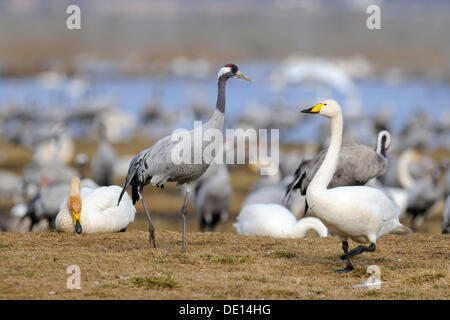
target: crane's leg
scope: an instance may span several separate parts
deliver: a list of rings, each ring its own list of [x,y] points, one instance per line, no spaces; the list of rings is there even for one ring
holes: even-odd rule
[[[364,252],[374,252],[376,248],[376,244],[375,243],[371,243],[369,247],[363,246],[361,245],[350,251],[345,253],[345,254],[340,257],[343,260],[347,259],[353,256],[358,255]]]
[[[340,274],[345,273],[346,273],[353,270],[354,268],[351,263],[350,258],[347,258],[346,261],[346,268],[341,270],[335,270],[335,272]],[[342,241],[342,248],[344,252],[344,254],[347,254],[348,252],[348,243],[345,239],[345,241]]]
[[[186,185],[186,191],[183,206],[181,210],[182,215],[183,229],[182,248],[182,252],[185,252],[186,250],[186,224],[187,206],[187,199],[190,191],[190,187],[187,183]]]
[[[149,239],[150,245],[151,245],[153,241],[153,247],[156,248],[156,245],[154,233],[154,227],[152,223],[151,218],[142,193],[142,187],[138,187],[137,190],[140,198],[143,205],[148,219],[149,225]]]

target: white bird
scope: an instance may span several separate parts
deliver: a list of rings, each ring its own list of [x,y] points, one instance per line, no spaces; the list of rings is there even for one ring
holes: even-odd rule
[[[6,170],[1,170],[0,168],[0,200],[4,201],[8,200],[12,200],[17,193],[18,195],[19,188],[21,181],[21,177],[16,174]]]
[[[407,212],[408,204],[408,196],[409,194],[407,190],[401,188],[389,187],[385,186],[380,182],[379,177],[370,180],[366,185],[366,186],[378,189],[385,193],[400,209],[400,218]]]
[[[87,233],[102,232],[112,232],[125,231],[129,223],[134,222],[136,210],[128,194],[124,195],[119,206],[117,203],[121,190],[119,186],[100,187],[96,189],[88,188],[80,188],[80,180],[76,175],[71,182],[69,195],[61,205],[61,208],[56,218],[55,225],[57,230],[67,232]]]
[[[368,181],[385,173],[387,168],[386,152],[389,148],[391,143],[391,134],[387,131],[380,131],[377,137],[377,144],[375,149],[359,143],[347,143],[343,145],[339,152],[339,159],[332,179],[328,187],[333,188],[341,186],[352,186],[365,185]],[[313,158],[308,160],[303,160],[295,172],[293,181],[289,184],[286,190],[286,199],[289,199],[294,190],[300,189],[301,195],[306,195],[308,187],[324,160],[326,155],[326,150],[323,150]],[[306,212],[309,205],[306,203]]]
[[[52,129],[49,135],[43,137],[41,141],[38,141],[34,148],[33,157],[33,163],[42,166],[56,164],[69,164],[74,155],[75,147],[73,140],[69,135],[65,124],[57,123]]]
[[[28,202],[27,207],[26,214],[24,215],[24,219],[28,217],[32,220],[28,231],[32,231],[34,226],[38,224],[43,220],[48,220],[48,228],[53,228],[55,219],[60,210],[61,204],[70,192],[70,187],[68,182],[63,182],[51,185],[49,185],[47,180],[43,179],[39,192],[35,197]],[[90,179],[82,179],[80,183],[81,187],[94,189],[99,187],[95,182]]]
[[[320,219],[332,233],[337,235],[341,240],[344,253],[340,258],[346,261],[347,265],[345,269],[335,271],[341,274],[353,270],[350,258],[366,251],[371,252],[375,251],[377,238],[387,234],[396,234],[403,235],[408,234],[412,231],[399,222],[400,209],[380,190],[364,186],[347,186],[327,189],[337,167],[342,142],[343,120],[341,108],[335,100],[327,100],[309,109],[305,109],[301,112],[317,114],[330,118],[331,124],[331,141],[325,159],[307,189],[306,198],[312,214]],[[348,252],[348,238],[360,243],[370,243],[369,247],[361,245]]]
[[[269,236],[279,238],[303,238],[308,230],[313,230],[321,237],[327,237],[328,231],[324,224],[319,219],[311,217],[302,218],[298,222],[293,213],[283,206],[278,204],[252,204],[243,207],[237,218],[237,222],[233,224],[239,234],[257,236]]]
[[[450,233],[450,196],[449,196],[446,201],[443,217],[442,232],[443,234],[447,234]]]

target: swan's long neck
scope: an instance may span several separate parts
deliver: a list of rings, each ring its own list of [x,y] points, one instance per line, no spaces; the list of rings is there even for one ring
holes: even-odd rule
[[[321,166],[314,177],[308,188],[309,189],[326,189],[331,181],[336,170],[339,158],[339,155],[342,143],[343,121],[342,113],[340,112],[331,118],[331,138],[327,153],[323,162]]]
[[[78,177],[74,177],[71,181],[70,188],[70,197],[80,197],[80,180]]]
[[[410,189],[414,186],[416,181],[415,180],[412,176],[409,170],[409,165],[413,162],[415,155],[414,151],[408,150],[407,149],[399,158],[397,171],[397,175],[400,185],[405,189]]]
[[[314,231],[321,237],[326,237],[327,235],[327,231],[326,227],[317,220],[306,220],[300,219],[295,225],[292,231],[292,235],[295,237],[304,238],[309,230],[313,230]]]

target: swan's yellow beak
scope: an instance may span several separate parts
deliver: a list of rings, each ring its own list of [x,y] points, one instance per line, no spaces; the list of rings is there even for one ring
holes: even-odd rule
[[[319,113],[323,106],[323,105],[324,104],[320,103],[311,108],[302,110],[301,112],[304,113],[312,113],[314,114]]]
[[[82,229],[80,221],[80,212],[72,212],[72,215],[74,223],[75,230],[77,234],[80,234],[82,231]]]

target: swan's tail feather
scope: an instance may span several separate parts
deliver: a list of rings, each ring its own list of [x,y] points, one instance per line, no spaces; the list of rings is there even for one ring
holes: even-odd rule
[[[391,234],[400,235],[409,235],[412,231],[411,229],[399,223],[400,224],[397,224],[395,228],[390,232]]]

